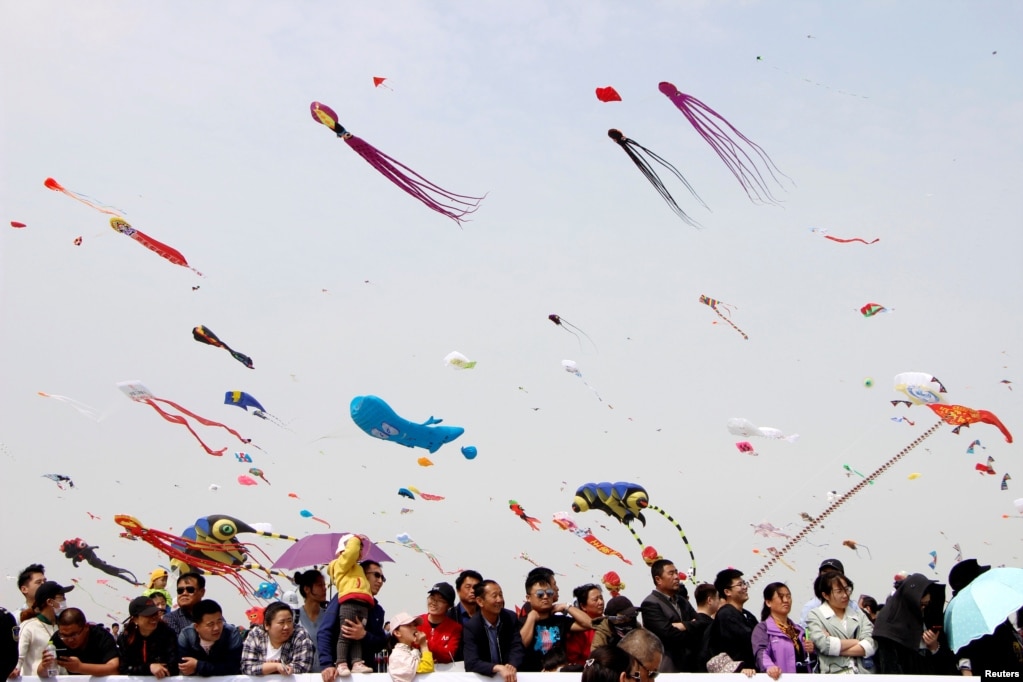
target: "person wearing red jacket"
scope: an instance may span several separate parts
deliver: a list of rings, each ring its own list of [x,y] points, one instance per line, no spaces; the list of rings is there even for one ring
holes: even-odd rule
[[[459,650],[462,634],[462,625],[449,616],[448,612],[455,602],[455,590],[448,582],[441,582],[432,586],[428,592],[427,605],[427,613],[423,614],[418,629],[426,635],[428,648],[433,655],[435,666],[438,671],[446,670],[445,664],[455,663],[456,654]]]

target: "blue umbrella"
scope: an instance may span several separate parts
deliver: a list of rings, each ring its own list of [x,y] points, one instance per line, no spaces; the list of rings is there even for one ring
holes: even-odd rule
[[[977,577],[951,600],[945,612],[945,629],[951,650],[957,651],[971,642],[993,632],[1013,612],[1023,606],[1023,568],[994,568]]]

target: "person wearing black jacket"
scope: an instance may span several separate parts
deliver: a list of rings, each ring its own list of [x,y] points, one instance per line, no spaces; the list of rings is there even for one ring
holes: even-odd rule
[[[874,657],[875,672],[880,674],[934,675],[957,674],[954,656],[948,646],[942,631],[945,596],[945,586],[918,573],[907,577],[887,600],[877,617],[873,631],[873,637],[878,647]]]
[[[523,664],[524,652],[518,620],[513,611],[504,608],[505,601],[500,585],[492,580],[484,580],[474,587],[478,609],[463,629],[463,646],[465,670],[490,677],[500,674],[504,682],[515,682],[517,670]]]
[[[150,597],[141,596],[133,599],[129,605],[129,620],[118,637],[117,644],[120,653],[119,674],[135,676],[153,676],[158,679],[179,674],[178,664],[179,660],[177,640],[177,636],[171,628],[160,619],[161,610]]]
[[[685,587],[681,585],[678,570],[670,560],[659,559],[650,566],[655,589],[641,602],[642,626],[657,636],[663,644],[666,656],[662,659],[661,668],[662,672],[697,672],[697,659],[701,641],[693,627],[697,616],[696,611],[689,602]]]
[[[726,569],[719,572],[715,578],[714,585],[725,602],[718,610],[711,625],[707,630],[706,653],[708,659],[718,654],[725,653],[738,664],[736,670],[756,670],[755,661],[752,646],[752,633],[759,621],[756,616],[742,607],[748,599],[748,583],[742,579],[743,573],[735,569]]]

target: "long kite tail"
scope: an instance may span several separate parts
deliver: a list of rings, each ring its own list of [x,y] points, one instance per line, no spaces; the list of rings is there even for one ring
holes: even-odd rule
[[[855,238],[849,238],[845,239],[836,237],[829,235],[823,235],[826,239],[837,242],[842,243],[848,243],[859,242],[867,245],[871,245],[880,241],[880,238],[875,238],[871,241],[867,241],[862,238],[857,237]]]
[[[673,173],[685,186],[696,199],[707,209],[707,206],[680,172],[672,165],[660,156],[624,135],[620,130],[612,129],[608,131],[608,136],[620,146],[675,214],[687,224],[696,228],[702,228],[700,224],[688,215],[677,203],[654,169],[640,152],[647,154],[653,160]]]
[[[704,295],[700,295],[699,302],[709,306],[715,313],[719,317],[740,334],[747,342],[749,339],[748,335],[732,322],[730,318],[724,315],[719,308],[720,305],[729,311],[728,305]]]
[[[120,209],[103,205],[96,200],[86,195],[71,191],[64,187],[53,178],[46,178],[44,185],[49,189],[63,193],[72,198],[96,210],[109,215],[117,216],[125,212]]]
[[[906,455],[922,442],[940,429],[944,422],[939,421],[924,432],[897,454],[871,473],[855,486],[836,500],[823,512],[807,525],[766,563],[747,581],[752,584],[761,577],[791,549],[822,523],[829,515],[887,471]]]
[[[484,197],[477,197],[453,193],[431,182],[407,166],[379,150],[361,138],[349,134],[341,136],[348,145],[378,171],[407,193],[432,209],[460,223],[470,214],[476,211]]]
[[[167,421],[183,426],[190,432],[208,454],[214,456],[222,456],[227,449],[226,447],[219,450],[212,450],[191,427],[185,418],[179,415],[174,415],[167,412],[161,408],[151,399],[146,399],[142,402],[149,405]]]
[[[695,97],[681,92],[671,83],[663,82],[659,84],[660,91],[667,96],[711,147],[732,173],[752,201],[766,203],[777,203],[766,183],[765,179],[757,164],[758,158],[773,181],[782,186],[776,175],[785,177],[762,148],[744,135],[716,111]],[[743,148],[742,143],[746,145],[750,152]],[[729,130],[737,140],[728,135]],[[719,122],[728,129],[722,127]]]
[[[661,508],[655,505],[649,505],[647,508],[660,514],[673,525],[678,531],[680,536],[683,541],[685,546],[689,553],[691,560],[691,569],[688,578],[693,584],[697,584],[696,577],[696,561],[693,549],[684,531],[678,522],[669,514]]]
[[[637,542],[641,547],[645,547],[645,543],[638,534],[632,527],[631,524],[624,524],[629,531],[632,536]]]

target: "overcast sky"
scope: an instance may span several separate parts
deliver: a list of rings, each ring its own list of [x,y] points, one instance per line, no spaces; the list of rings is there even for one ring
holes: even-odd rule
[[[124,614],[132,589],[86,566],[75,569],[56,549],[65,538],[84,537],[101,557],[142,577],[167,559],[148,546],[120,539],[112,515],[130,513],[152,528],[179,532],[202,516],[225,513],[297,536],[327,530],[299,510],[383,542],[406,532],[450,569],[477,568],[518,599],[529,558],[558,570],[562,592],[616,569],[637,603],[652,585],[628,530],[596,511],[575,518],[634,564],[603,556],[549,521],[587,481],[633,481],[681,523],[694,549],[701,581],[730,565],[752,575],[785,540],[755,537],[749,524],[767,521],[793,534],[827,506],[827,491],[853,487],[842,465],[870,473],[937,421],[927,408],[892,407],[894,374],[917,369],[939,377],[951,402],[993,411],[1019,436],[1023,428],[1023,294],[1020,179],[1023,175],[1023,9],[1015,2],[257,2],[3,2],[0,6],[2,181],[0,185],[0,452],[4,575],[41,560],[54,580],[82,582],[72,601],[93,618]],[[1023,492],[1019,451],[990,426],[977,425],[956,436],[945,426],[793,549],[766,578],[787,581],[803,601],[820,560],[836,555],[861,591],[882,595],[899,569],[946,579],[956,544],[983,563],[1021,566],[1023,520],[1012,504]],[[656,85],[665,80],[708,104],[764,149],[790,180],[772,187],[780,206],[753,205],[724,165]],[[313,99],[333,106],[348,129],[446,189],[487,199],[461,228],[403,193],[308,115]],[[352,397],[377,394],[409,421],[440,417],[466,434],[432,455],[370,438],[348,416]],[[704,229],[680,222],[605,132],[614,127],[679,167],[710,210],[662,172],[674,197]],[[129,379],[253,439],[262,449],[243,446],[220,429],[198,427],[202,438],[228,455],[209,457],[186,431],[120,394],[115,383]],[[390,543],[396,561],[381,599],[389,612],[424,610],[425,588],[443,577],[424,556]],[[42,186],[48,177],[119,210],[134,227],[180,250],[203,279],[111,231],[107,216]],[[751,438],[759,456],[740,454],[724,424],[733,416],[802,436],[796,443]],[[688,555],[672,525],[650,512],[641,538],[689,572]],[[289,426],[285,430],[222,403],[225,390],[246,390]],[[190,336],[200,323],[254,360],[254,371]],[[701,293],[729,303],[748,342],[697,301]],[[208,589],[239,623],[246,603],[218,578]],[[37,391],[69,396],[104,413],[98,423]],[[454,372],[441,361],[453,349],[479,362],[474,370]],[[543,522],[537,533],[508,510],[510,498]],[[880,242],[839,244],[809,231],[811,227]],[[581,342],[547,320],[554,312],[587,332]],[[272,485],[239,486],[249,466],[261,467]],[[412,485],[445,501],[401,499],[396,489]],[[593,90],[610,84],[624,101],[601,104]],[[47,473],[70,474],[76,489],[60,492]],[[857,310],[870,301],[892,310],[866,320]],[[573,359],[601,400],[561,365]],[[288,542],[257,540],[275,558]],[[991,455],[995,477],[974,471]],[[463,444],[479,448],[473,462],[458,453]],[[3,603],[19,601],[12,581]]]

